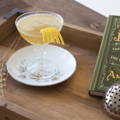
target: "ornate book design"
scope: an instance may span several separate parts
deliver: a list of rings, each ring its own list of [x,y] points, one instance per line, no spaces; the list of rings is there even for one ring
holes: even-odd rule
[[[90,95],[92,95],[103,96],[107,88],[114,83],[119,82],[120,82],[120,16],[109,16],[105,29],[104,36],[103,34],[103,39],[101,45],[98,56],[94,70],[92,80],[91,86],[89,91]]]

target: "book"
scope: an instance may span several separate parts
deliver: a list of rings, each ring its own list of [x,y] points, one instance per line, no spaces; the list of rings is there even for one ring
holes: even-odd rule
[[[117,82],[120,82],[120,16],[109,16],[107,20],[107,24],[106,24],[104,33],[100,48],[97,59],[95,67],[93,73],[91,85],[89,90],[89,94],[91,95],[100,96],[104,96],[105,92],[109,86],[110,87],[113,84]]]

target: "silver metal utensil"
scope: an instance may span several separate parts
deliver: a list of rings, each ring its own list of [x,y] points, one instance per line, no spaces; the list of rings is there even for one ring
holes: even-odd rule
[[[117,118],[120,119],[120,84],[117,83],[113,85],[107,90],[105,97],[104,103],[105,109],[106,110],[108,114],[117,119]]]

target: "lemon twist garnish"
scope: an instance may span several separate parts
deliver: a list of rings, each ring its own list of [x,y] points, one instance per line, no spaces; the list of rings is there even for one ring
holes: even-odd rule
[[[42,35],[43,44],[44,43],[50,43],[50,42],[59,44],[64,45],[64,41],[61,34],[60,33],[55,27],[49,27],[45,28],[40,30],[40,31]]]

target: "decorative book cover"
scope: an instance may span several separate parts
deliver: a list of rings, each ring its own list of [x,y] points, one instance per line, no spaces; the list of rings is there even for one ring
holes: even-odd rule
[[[91,86],[89,91],[90,95],[103,96],[104,96],[105,91],[108,87],[114,83],[119,82],[120,82],[120,16],[109,16],[109,18],[108,18],[104,33],[103,38],[99,52],[98,56],[94,70],[92,78],[92,81]]]

